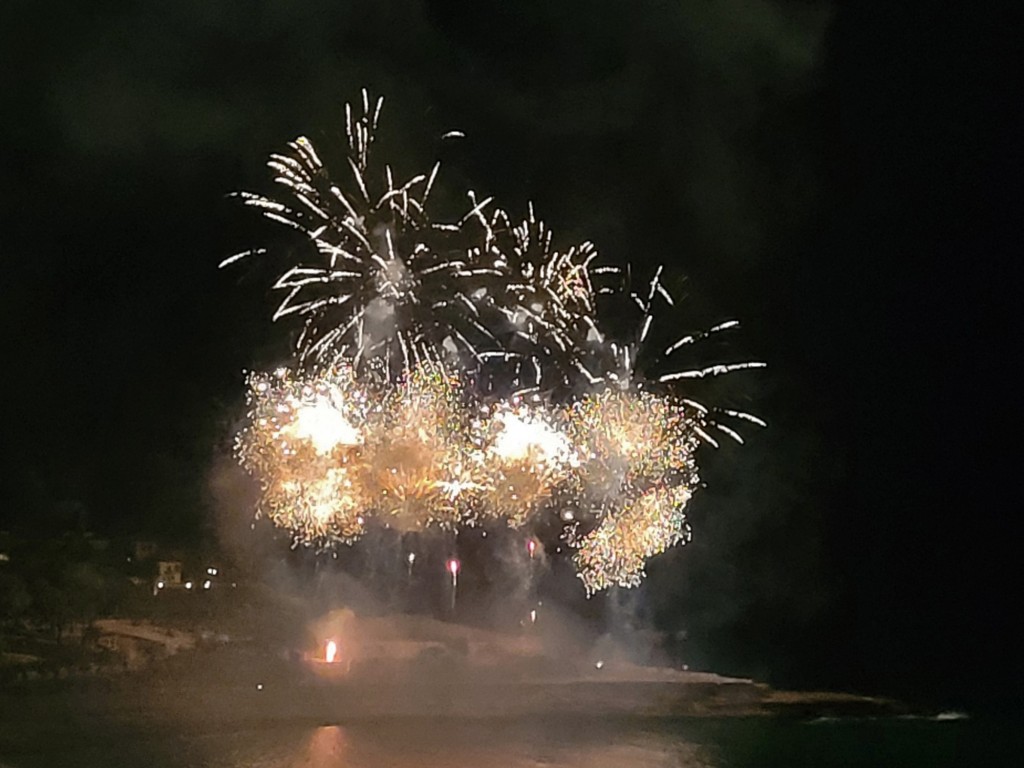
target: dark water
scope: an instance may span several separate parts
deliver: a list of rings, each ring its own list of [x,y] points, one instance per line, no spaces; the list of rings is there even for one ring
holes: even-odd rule
[[[847,766],[982,766],[1023,765],[1021,721],[988,719],[914,720],[781,721],[761,718],[675,721],[554,721],[461,723],[446,721],[416,720],[319,726],[258,723],[231,726],[195,724],[187,733],[155,724],[144,729],[69,731],[37,723],[19,734],[7,732],[0,742],[0,766],[16,768],[39,766],[152,766],[156,768],[215,766],[226,768],[524,768],[666,768],[744,768],[748,766]]]

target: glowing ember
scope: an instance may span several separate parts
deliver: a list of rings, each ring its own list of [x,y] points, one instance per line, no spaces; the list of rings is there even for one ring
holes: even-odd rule
[[[336,661],[338,648],[336,642],[333,640],[327,640],[325,647],[325,661],[328,663],[333,663]]]

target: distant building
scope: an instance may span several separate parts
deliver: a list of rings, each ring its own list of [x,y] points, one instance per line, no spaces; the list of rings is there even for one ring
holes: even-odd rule
[[[157,581],[167,586],[176,585],[182,584],[182,565],[181,561],[173,560],[157,562]]]

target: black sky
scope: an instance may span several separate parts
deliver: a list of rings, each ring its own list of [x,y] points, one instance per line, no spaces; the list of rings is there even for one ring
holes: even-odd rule
[[[170,534],[200,530],[207,517],[206,476],[239,415],[242,368],[276,363],[287,349],[285,329],[270,327],[268,286],[275,265],[218,273],[221,257],[274,235],[224,197],[238,188],[269,189],[262,161],[300,132],[327,144],[341,136],[340,106],[366,85],[386,96],[383,145],[408,173],[442,157],[448,195],[473,187],[520,211],[530,199],[566,241],[588,237],[611,259],[647,268],[664,261],[683,304],[664,332],[738,316],[746,328],[730,351],[769,360],[771,370],[729,391],[772,423],[748,447],[707,457],[709,492],[694,509],[695,543],[654,566],[643,609],[662,624],[690,627],[708,664],[792,683],[842,686],[953,701],[1014,701],[1022,670],[1015,631],[1021,500],[1017,449],[1020,264],[1019,9],[1010,3],[873,10],[765,0],[702,2],[426,2],[153,2],[33,3],[13,0],[0,10],[2,322],[5,416],[0,521],[41,526],[76,504],[100,530]],[[437,137],[455,127],[466,140],[442,143]]]

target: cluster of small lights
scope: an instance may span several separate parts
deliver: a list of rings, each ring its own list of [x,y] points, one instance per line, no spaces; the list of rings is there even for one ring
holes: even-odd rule
[[[196,582],[189,580],[181,583],[176,580],[170,585],[162,579],[158,579],[154,585],[153,592],[154,596],[169,586],[183,586],[186,590],[190,591],[196,586]],[[202,590],[208,590],[212,588],[213,584],[212,577],[216,577],[219,572],[218,568],[210,566],[205,569],[207,578],[202,581],[201,586]],[[232,584],[233,587],[237,585]]]
[[[759,363],[719,364],[661,374],[650,384],[636,374],[636,357],[649,336],[655,300],[672,301],[656,273],[645,296],[627,293],[643,313],[637,338],[629,343],[611,341],[597,321],[598,296],[630,291],[618,267],[592,267],[598,251],[588,241],[561,251],[552,248],[552,233],[532,212],[521,222],[470,192],[470,210],[451,224],[433,221],[426,211],[439,166],[399,184],[389,166],[371,167],[371,150],[382,104],[363,93],[362,110],[346,107],[350,184],[335,182],[309,139],[299,138],[268,162],[285,194],[282,200],[244,192],[242,201],[300,234],[299,263],[289,267],[273,286],[286,294],[273,317],[301,317],[296,367],[248,376],[248,422],[236,437],[236,457],[261,485],[259,511],[302,543],[355,542],[372,522],[404,532],[505,520],[513,528],[530,527],[546,514],[558,522],[588,594],[613,585],[636,586],[648,559],[690,537],[683,510],[699,481],[695,453],[700,443],[716,444],[711,428],[742,442],[739,433],[719,421],[722,416],[764,424],[749,413],[711,409],[667,391],[674,382],[763,366]],[[730,321],[678,340],[664,351],[666,357],[710,334],[737,327]],[[221,266],[267,252],[257,247],[226,259]],[[609,275],[621,285],[597,287],[595,280]]]

